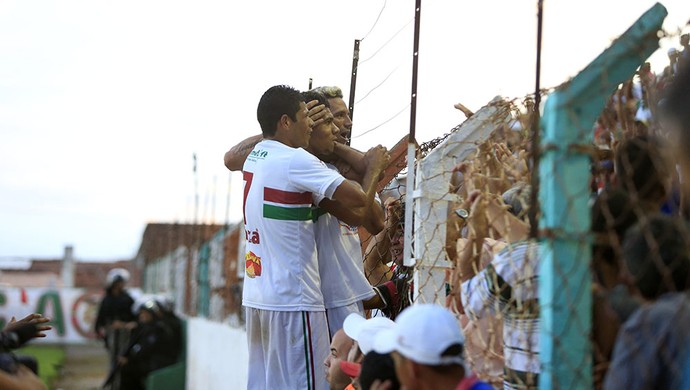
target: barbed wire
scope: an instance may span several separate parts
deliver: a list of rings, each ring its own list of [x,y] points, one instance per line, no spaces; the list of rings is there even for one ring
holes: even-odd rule
[[[400,66],[399,64],[398,66],[391,71],[380,83],[375,86],[370,90],[361,98],[354,103],[357,104],[361,102],[367,98],[371,93],[377,89],[386,82],[389,78]]]
[[[410,103],[407,103],[404,108],[395,114],[391,117],[387,119],[383,122],[370,129],[365,131],[361,133],[356,136],[351,137],[354,138],[358,138],[367,134],[379,128],[397,117],[407,110],[410,106]]]
[[[373,30],[376,26],[383,12],[386,7],[387,0],[384,0],[383,6],[382,7],[374,23],[370,29],[360,40],[363,41]]]
[[[414,18],[412,18],[400,29],[390,38],[371,55],[365,59],[360,61],[359,62],[360,65],[372,59],[373,58],[384,48],[399,34],[409,26],[411,25],[411,24],[414,20]]]

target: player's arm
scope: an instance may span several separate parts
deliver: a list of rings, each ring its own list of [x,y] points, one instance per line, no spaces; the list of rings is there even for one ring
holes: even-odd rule
[[[263,136],[260,134],[252,136],[240,142],[224,154],[224,165],[231,171],[241,171],[245,161],[248,155],[259,142],[263,140]]]
[[[365,153],[362,152],[344,144],[336,143],[333,154],[336,158],[334,163],[342,175],[347,178],[361,183],[366,172]]]
[[[377,146],[369,151],[365,156],[368,163],[362,186],[355,182],[348,180],[343,181],[335,191],[331,200],[325,199],[320,202],[318,206],[352,226],[363,226],[374,235],[383,229],[383,209],[375,202],[376,186],[379,176],[388,163],[389,157],[385,147]]]

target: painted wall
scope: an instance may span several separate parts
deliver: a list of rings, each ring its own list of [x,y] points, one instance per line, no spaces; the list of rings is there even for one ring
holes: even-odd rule
[[[83,343],[96,338],[92,328],[97,315],[98,306],[102,297],[102,293],[72,288],[0,288],[0,329],[13,317],[20,319],[31,313],[38,312],[52,319],[53,330],[48,332],[46,338],[35,339],[32,343]]]
[[[201,318],[189,318],[187,324],[187,362],[186,389],[244,389],[247,385],[247,373],[248,361],[246,331]]]

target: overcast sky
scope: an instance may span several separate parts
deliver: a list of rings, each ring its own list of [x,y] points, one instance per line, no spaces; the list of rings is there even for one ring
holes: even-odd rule
[[[2,0],[0,10],[0,257],[61,257],[64,245],[74,245],[76,258],[89,260],[130,258],[135,255],[147,222],[193,222],[195,183],[192,154],[198,155],[199,221],[223,223],[229,213],[231,223],[240,220],[241,176],[229,174],[222,164],[223,152],[243,138],[260,132],[254,112],[261,94],[273,84],[287,84],[306,90],[310,76],[316,85],[340,85],[349,94],[353,39],[363,37],[356,94],[353,146],[364,150],[379,143],[390,147],[409,130],[409,104],[414,0],[228,1],[24,1]],[[421,142],[440,136],[464,119],[452,106],[459,101],[475,111],[496,95],[520,98],[533,90],[536,25],[536,1],[483,1],[425,0],[422,10],[417,138]],[[555,86],[575,75],[655,2],[606,0],[570,2],[546,0],[545,9],[542,86]],[[686,0],[665,1],[669,14],[664,27],[672,31],[690,20],[690,2]],[[668,47],[678,45],[676,39],[662,41],[662,49],[653,56],[653,64],[663,64]],[[357,135],[389,121],[363,137]],[[230,210],[226,207],[230,182]]]

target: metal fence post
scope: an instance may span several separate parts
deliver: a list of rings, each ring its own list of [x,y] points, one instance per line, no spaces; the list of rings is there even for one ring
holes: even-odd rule
[[[542,369],[539,384],[541,389],[592,389],[591,313],[590,242],[588,236],[590,225],[588,202],[589,198],[590,159],[588,149],[592,144],[592,127],[610,95],[620,83],[632,76],[637,68],[659,47],[657,33],[667,13],[663,6],[657,3],[636,21],[626,32],[573,79],[562,86],[547,99],[542,125],[541,158],[539,172],[541,185],[539,193],[542,214],[540,218],[541,258],[539,293],[541,311],[540,340],[540,357]]]

